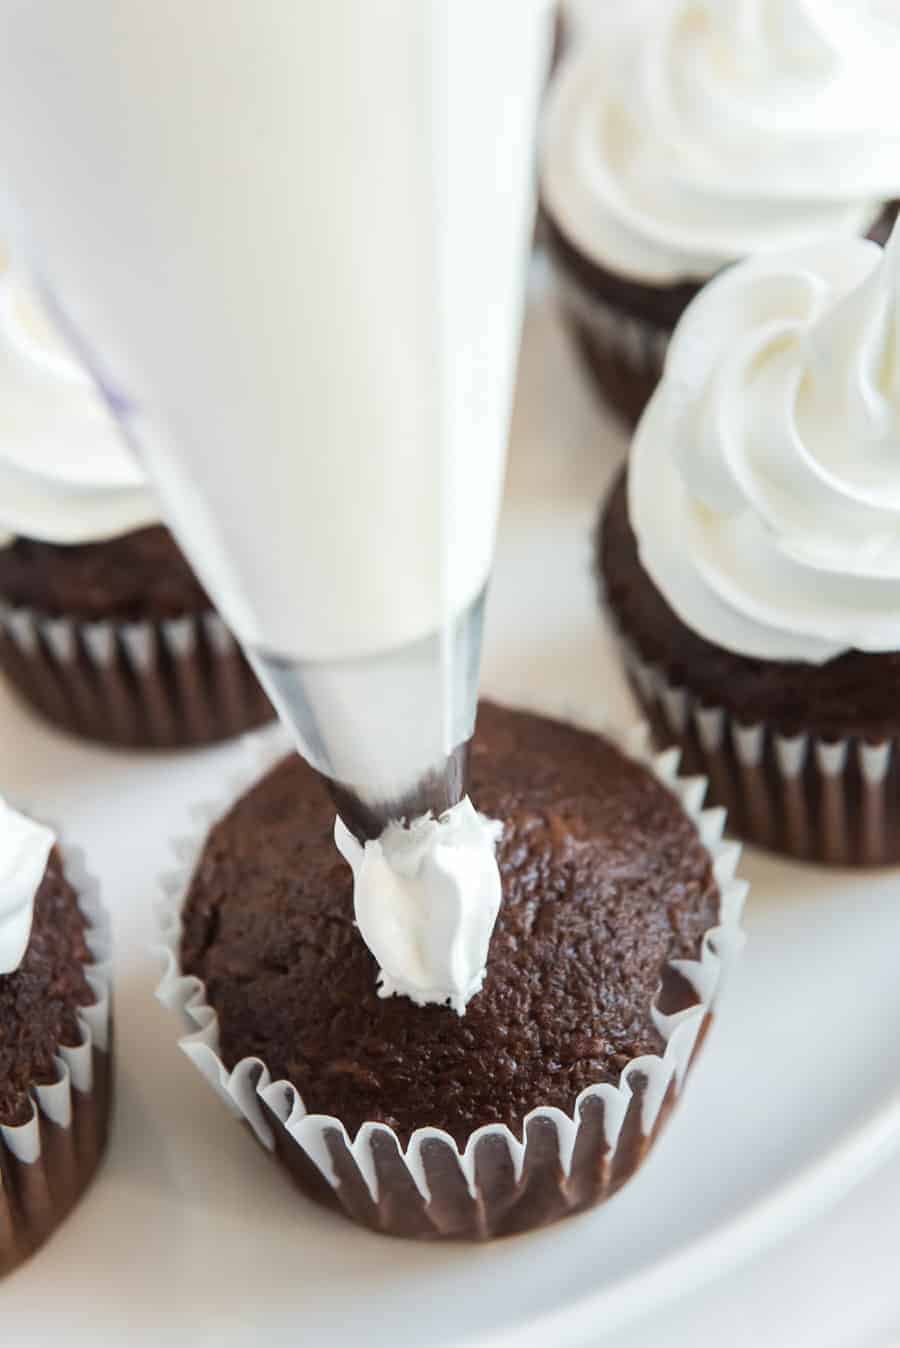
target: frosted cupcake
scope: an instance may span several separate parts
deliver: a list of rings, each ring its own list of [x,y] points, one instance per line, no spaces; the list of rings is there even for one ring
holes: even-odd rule
[[[50,720],[74,733],[121,745],[166,747],[201,743],[241,732],[269,718],[271,710],[241,654],[168,531],[160,524],[155,499],[88,377],[51,326],[28,287],[11,267],[0,273],[0,666],[24,700]]]
[[[9,1272],[36,1250],[67,1215],[94,1175],[105,1146],[110,1102],[110,1003],[108,981],[106,923],[77,853],[59,847],[53,831],[9,807],[0,797],[0,1276]]]
[[[700,287],[723,267],[749,255],[810,245],[831,237],[887,237],[900,189],[900,104],[895,96],[895,54],[900,43],[900,16],[888,17],[886,6],[755,0],[636,0],[628,5],[597,4],[590,43],[573,50],[556,77],[546,112],[541,157],[541,195],[563,303],[580,349],[607,400],[633,425],[658,380],[673,327]]]
[[[638,428],[628,470],[608,503],[599,542],[599,569],[611,612],[625,642],[636,690],[662,741],[681,743],[688,767],[708,774],[714,799],[727,806],[732,826],[746,838],[798,857],[843,864],[873,864],[900,861],[900,240],[896,228],[887,249],[865,240],[844,240],[742,264],[713,281],[687,311],[673,337],[663,378]]]

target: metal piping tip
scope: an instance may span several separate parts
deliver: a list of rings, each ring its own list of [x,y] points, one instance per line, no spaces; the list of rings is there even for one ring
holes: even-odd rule
[[[447,758],[442,771],[436,770],[426,775],[414,789],[402,797],[373,803],[363,801],[351,786],[323,777],[342,820],[361,843],[378,838],[388,823],[395,820],[408,821],[430,812],[437,817],[458,803],[466,793],[468,742],[458,746]]]
[[[357,659],[334,661],[300,661],[248,648],[247,653],[298,749],[326,783],[344,823],[362,842],[379,836],[389,821],[415,818],[431,810],[437,816],[459,802],[466,793],[468,747],[475,725],[485,591],[481,592],[445,629],[398,648]]]

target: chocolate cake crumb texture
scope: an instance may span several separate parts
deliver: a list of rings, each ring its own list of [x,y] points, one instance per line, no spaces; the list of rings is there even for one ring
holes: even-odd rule
[[[158,524],[101,542],[72,545],[58,545],[20,537],[0,550],[0,598],[15,606],[28,607],[47,616],[69,616],[85,621],[158,621],[207,612],[212,605],[169,531]]]
[[[20,1125],[29,1121],[32,1113],[30,1090],[36,1084],[51,1084],[59,1077],[53,1060],[59,1045],[76,1046],[83,1042],[77,1019],[78,1008],[95,1003],[95,996],[86,979],[84,965],[93,962],[86,940],[86,920],[78,905],[77,895],[65,876],[58,849],[52,849],[46,871],[36,895],[31,935],[24,958],[18,969],[0,977],[0,1125]]]
[[[479,1125],[503,1122],[519,1133],[525,1114],[540,1104],[571,1111],[581,1089],[596,1083],[617,1083],[631,1058],[664,1049],[650,1010],[669,960],[698,957],[703,934],[717,922],[719,897],[708,855],[676,798],[645,768],[630,761],[605,739],[547,719],[483,703],[472,748],[470,793],[481,811],[505,824],[498,852],[504,898],[490,949],[486,982],[461,1018],[445,1007],[417,1007],[406,998],[377,996],[375,963],[353,924],[352,875],[333,844],[334,807],[321,782],[299,757],[292,756],[273,769],[212,830],[193,877],[184,912],[181,967],[205,980],[207,999],[219,1014],[221,1054],[229,1068],[248,1055],[262,1058],[274,1077],[294,1082],[309,1111],[336,1115],[352,1134],[368,1119],[394,1126],[403,1142],[421,1125],[441,1126],[461,1145]],[[668,994],[682,1005],[694,1000],[684,981],[667,979]]]

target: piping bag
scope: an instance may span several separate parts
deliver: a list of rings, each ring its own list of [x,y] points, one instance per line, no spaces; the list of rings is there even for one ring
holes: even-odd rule
[[[123,6],[120,0],[0,0],[0,154],[6,222],[27,257],[51,312],[90,370],[159,494],[163,516],[254,666],[302,754],[328,780],[344,822],[360,842],[378,838],[390,821],[445,811],[465,796],[465,748],[475,725],[483,609],[500,500],[533,216],[533,136],[551,37],[550,0],[164,0]]]

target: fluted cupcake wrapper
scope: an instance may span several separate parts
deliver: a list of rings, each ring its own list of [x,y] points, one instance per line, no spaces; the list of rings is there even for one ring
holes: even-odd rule
[[[0,605],[0,665],[23,698],[50,721],[75,734],[126,747],[170,748],[215,742],[257,727],[272,717],[273,711],[230,631],[215,611],[156,622],[83,621],[70,617],[48,617],[28,608]]]
[[[95,1003],[77,1010],[81,1042],[75,1047],[59,1045],[55,1057],[57,1076],[53,1084],[32,1087],[32,1117],[19,1126],[0,1126],[0,1276],[10,1272],[37,1250],[69,1213],[94,1176],[106,1145],[112,1084],[111,1060],[112,1028],[109,920],[100,902],[98,884],[86,871],[81,851],[58,840],[66,877],[78,894],[79,905],[89,924],[87,940],[94,960],[86,969],[87,980],[96,997]]]
[[[564,313],[571,326],[580,352],[606,400],[630,427],[635,425],[661,377],[671,333],[668,329],[652,324],[589,294],[583,285],[557,259],[552,259],[554,286]]]
[[[798,859],[842,866],[878,866],[900,862],[900,736],[873,741],[862,737],[827,738],[806,732],[787,734],[768,721],[742,722],[730,711],[673,682],[661,667],[648,663],[628,639],[620,636],[628,676],[658,745],[679,745],[687,770],[705,773],[710,783],[710,800],[726,809],[732,832],[746,841]]]
[[[639,1167],[680,1093],[689,1068],[708,1027],[725,971],[744,942],[739,922],[747,885],[735,876],[740,847],[723,841],[724,812],[702,809],[705,781],[678,776],[678,754],[646,755],[647,728],[640,728],[623,749],[645,762],[680,799],[710,853],[721,894],[720,922],[704,936],[700,960],[673,961],[672,967],[695,990],[696,1004],[668,1016],[654,1004],[653,1017],[666,1043],[664,1054],[638,1057],[625,1067],[619,1085],[599,1084],[582,1091],[571,1115],[553,1107],[537,1108],[526,1117],[521,1137],[502,1125],[490,1124],[473,1132],[462,1149],[439,1127],[417,1129],[405,1149],[392,1129],[379,1122],[364,1123],[353,1138],[336,1117],[308,1113],[297,1090],[288,1081],[274,1081],[262,1060],[248,1057],[229,1070],[220,1057],[218,1021],[201,980],[180,972],[181,908],[210,825],[286,751],[285,742],[247,747],[252,759],[228,800],[197,809],[195,830],[174,844],[179,868],[164,879],[159,916],[164,939],[165,972],[156,995],[181,1016],[186,1032],[179,1045],[233,1113],[246,1121],[263,1147],[277,1154],[304,1192],[381,1233],[407,1237],[485,1239],[533,1228],[595,1204],[615,1192]]]

